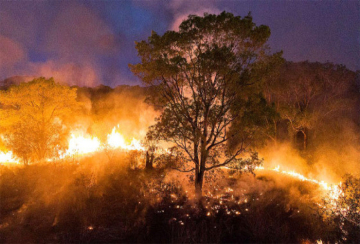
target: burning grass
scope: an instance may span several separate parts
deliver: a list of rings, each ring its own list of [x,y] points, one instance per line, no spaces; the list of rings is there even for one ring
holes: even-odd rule
[[[0,194],[2,200],[1,209],[0,234],[2,243],[17,242],[63,242],[149,242],[153,243],[188,242],[214,242],[218,243],[239,242],[285,242],[297,243],[307,241],[314,242],[319,239],[332,242],[340,238],[341,232],[336,226],[334,220],[322,219],[319,202],[322,189],[315,184],[301,181],[274,171],[255,176],[246,174],[229,176],[228,172],[220,171],[209,175],[203,198],[200,203],[194,200],[192,192],[192,181],[187,176],[174,174],[166,169],[147,171],[134,167],[131,163],[132,154],[123,151],[114,155],[110,160],[105,154],[100,152],[77,160],[71,160],[18,167],[1,166]]]

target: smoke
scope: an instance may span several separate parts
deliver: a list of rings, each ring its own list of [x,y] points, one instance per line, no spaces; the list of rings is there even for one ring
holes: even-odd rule
[[[155,118],[160,114],[154,108],[145,102],[147,90],[144,88],[137,86],[119,86],[114,89],[104,86],[99,86],[95,88],[78,88],[78,94],[79,100],[84,104],[82,113],[77,117],[78,128],[85,132],[97,137],[102,141],[106,141],[108,135],[114,127],[116,127],[116,131],[122,134],[126,140],[130,141],[134,138],[138,140],[144,139],[149,126],[155,122]]]
[[[276,145],[270,144],[259,151],[260,156],[264,158],[264,168],[273,169],[280,166],[280,170],[290,171],[294,171],[310,178],[334,184],[338,184],[342,179],[345,174],[360,175],[359,164],[360,150],[359,129],[355,122],[345,117],[339,118],[333,121],[329,121],[316,128],[316,134],[314,131],[311,135],[307,152],[297,148],[293,142],[283,142]]]
[[[105,59],[115,57],[120,54],[120,43],[110,27],[94,10],[82,4],[75,2],[59,2],[49,11],[46,3],[39,3],[32,6],[17,4],[9,4],[3,3],[5,11],[0,13],[0,68],[3,79],[17,75],[53,77],[58,82],[65,84],[83,86],[95,86],[106,81],[107,77],[118,71],[106,67]]]
[[[94,55],[109,55],[116,47],[115,38],[110,28],[95,12],[84,6],[76,3],[73,3],[63,8],[54,19],[52,24],[48,31],[45,34],[45,38],[42,49],[60,59],[79,61],[82,61],[94,58]]]
[[[20,61],[28,59],[27,58],[27,54],[21,44],[5,36],[0,36],[0,48],[1,46],[0,53],[0,65],[3,69],[12,67],[19,63]]]
[[[177,31],[179,30],[179,27],[182,21],[186,20],[190,14],[193,15],[203,16],[205,12],[206,13],[213,14],[218,14],[222,11],[220,9],[216,7],[214,3],[210,2],[211,1],[207,2],[206,3],[205,5],[203,1],[193,1],[179,0],[169,1],[168,7],[173,17],[172,21],[170,25],[170,29]]]

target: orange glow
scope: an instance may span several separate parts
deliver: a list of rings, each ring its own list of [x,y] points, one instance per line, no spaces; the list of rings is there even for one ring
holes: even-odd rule
[[[340,189],[341,182],[337,185],[331,185],[323,181],[318,181],[318,180],[305,177],[305,176],[294,171],[290,171],[280,170],[280,165],[278,165],[278,166],[272,169],[267,169],[265,170],[270,170],[296,178],[302,181],[310,182],[318,185],[329,194],[329,197],[334,200],[338,199],[339,197],[342,193]],[[264,170],[266,169],[262,166],[258,167],[256,167],[256,170]]]
[[[14,157],[12,151],[9,151],[5,153],[0,151],[0,163],[18,163],[16,164],[20,163],[19,160]]]
[[[133,138],[129,144],[124,136],[120,132],[116,131],[119,126],[115,126],[112,130],[112,132],[107,135],[107,140],[105,144],[106,145],[102,145],[100,141],[97,137],[92,137],[89,135],[74,135],[77,133],[72,133],[69,142],[69,147],[64,156],[83,155],[103,151],[107,145],[114,150],[137,150],[144,151],[145,149],[141,144],[140,140]]]
[[[68,149],[65,154],[65,155],[69,155],[80,154],[80,155],[95,152],[99,150],[101,144],[98,138],[94,137],[86,136],[78,135],[80,136],[75,136],[75,134],[71,134],[71,138],[69,141],[69,145]]]
[[[143,151],[146,149],[145,148],[141,146],[140,140],[133,138],[130,144],[126,143],[126,141],[122,134],[116,131],[116,127],[114,127],[112,131],[107,137],[107,143],[111,148],[116,149],[121,148],[119,149],[130,150],[138,150]]]

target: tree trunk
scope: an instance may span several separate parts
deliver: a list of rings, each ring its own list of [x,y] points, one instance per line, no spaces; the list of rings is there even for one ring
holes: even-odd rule
[[[28,166],[28,159],[27,158],[23,158],[23,160],[24,166]]]
[[[154,155],[150,154],[147,150],[146,155],[146,162],[145,169],[147,170],[151,170],[153,169],[153,165]]]
[[[306,129],[305,129],[301,131],[303,134],[303,150],[306,150],[307,148],[307,138]]]
[[[204,171],[200,170],[200,172],[196,172],[195,175],[195,190],[196,198],[197,200],[201,200],[202,196],[202,190],[204,175]]]

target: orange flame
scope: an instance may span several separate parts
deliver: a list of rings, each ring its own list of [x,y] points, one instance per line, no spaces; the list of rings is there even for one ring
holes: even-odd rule
[[[16,164],[20,163],[19,160],[14,157],[12,151],[9,151],[5,153],[0,151],[0,163],[16,163]]]
[[[278,164],[278,166],[272,169],[268,169],[266,170],[270,170],[274,171],[291,176],[298,179],[302,181],[310,182],[318,185],[329,194],[329,197],[334,200],[338,199],[342,192],[340,188],[341,184],[341,182],[337,185],[331,185],[323,181],[319,181],[315,179],[308,178],[303,175],[298,173],[294,171],[289,171],[281,170],[280,172],[280,167]],[[265,170],[264,166],[258,166],[260,167],[256,167],[256,170]]]

